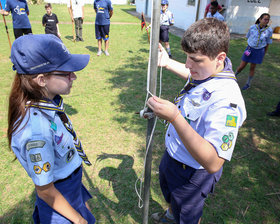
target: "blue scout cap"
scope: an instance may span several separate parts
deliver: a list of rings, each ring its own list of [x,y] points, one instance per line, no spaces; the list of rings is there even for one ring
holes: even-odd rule
[[[19,74],[37,74],[46,73],[54,71],[58,71],[73,72],[81,70],[88,64],[90,56],[89,55],[75,54],[71,54],[63,43],[59,38],[54,35],[50,34],[42,34],[36,35],[31,34],[22,36],[15,40],[12,46],[11,53],[11,60],[14,65],[13,67],[17,72]]]
[[[161,0],[161,4],[164,5],[168,5],[169,4],[168,0]]]

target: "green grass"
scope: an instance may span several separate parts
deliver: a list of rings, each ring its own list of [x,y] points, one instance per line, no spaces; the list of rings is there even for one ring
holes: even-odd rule
[[[140,21],[127,13],[127,10],[136,10],[131,6],[115,6],[110,33],[110,57],[96,57],[97,45],[94,32],[94,12],[90,4],[85,7],[85,22],[93,22],[84,24],[84,42],[72,43],[72,29],[66,5],[53,5],[53,10],[58,16],[63,41],[71,53],[82,53],[91,55],[90,64],[82,71],[77,73],[78,78],[75,82],[71,94],[64,97],[67,111],[90,159],[94,165],[86,168],[83,181],[93,196],[90,202],[92,211],[99,223],[141,223],[142,219],[134,186],[135,181],[142,171],[145,148],[146,130],[147,122],[134,113],[143,109],[146,92],[146,78],[149,49],[145,32],[140,30]],[[246,122],[240,131],[232,161],[225,163],[223,175],[214,192],[206,201],[202,223],[249,223],[280,223],[280,195],[272,194],[280,191],[280,167],[279,163],[280,153],[280,120],[267,117],[266,112],[273,110],[279,100],[280,78],[279,74],[280,42],[274,42],[270,47],[262,65],[258,66],[252,88],[244,93],[248,115]],[[14,74],[9,57],[9,47],[2,21],[0,27],[0,108],[0,145],[1,149],[0,178],[0,223],[31,223],[34,200],[34,185],[17,160],[13,162],[14,156],[8,149],[6,136],[7,122],[7,100]],[[155,134],[153,154],[150,213],[163,209],[166,205],[160,191],[157,172],[160,159],[164,151],[164,126],[159,122]],[[163,74],[163,92],[162,97],[171,100],[185,83],[164,69]],[[30,5],[30,19],[32,24],[33,34],[45,33],[40,22],[44,13],[44,5]],[[232,60],[234,69],[239,65],[241,56],[246,44],[245,39],[231,40],[229,56]],[[171,35],[170,40],[173,57],[184,63],[185,55],[180,49],[180,38]],[[241,87],[246,81],[248,72],[248,67],[237,77]],[[11,18],[7,18],[11,38],[13,42]]]

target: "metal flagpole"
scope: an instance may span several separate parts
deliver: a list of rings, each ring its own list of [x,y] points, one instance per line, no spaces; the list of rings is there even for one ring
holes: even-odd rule
[[[160,23],[160,0],[153,0],[152,5],[152,14],[151,18],[152,26],[151,32],[150,51],[148,75],[149,80],[146,82],[149,82],[149,90],[152,94],[156,95],[157,74],[158,54],[159,33]],[[146,146],[148,146],[145,167],[144,181],[143,210],[143,224],[148,224],[149,206],[150,188],[151,174],[152,152],[152,139],[151,140],[151,144],[149,144],[150,139],[153,136],[151,135],[153,127],[157,118],[154,117],[148,120],[146,142]]]
[[[9,35],[8,29],[4,15],[2,15],[3,17],[4,22],[5,26],[8,39],[10,48],[11,50],[11,43]],[[3,8],[2,7],[1,0],[0,2],[0,8],[2,11]]]

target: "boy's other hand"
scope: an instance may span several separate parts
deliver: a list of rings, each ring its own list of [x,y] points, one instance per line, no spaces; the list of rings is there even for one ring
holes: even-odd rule
[[[172,121],[177,115],[179,111],[175,104],[172,103],[166,100],[153,96],[154,97],[150,97],[147,102],[147,106],[153,111],[155,115],[159,117],[168,121]]]
[[[167,67],[168,64],[170,59],[169,60],[169,56],[165,49],[163,48],[161,44],[159,44],[158,60],[158,66],[163,67]]]

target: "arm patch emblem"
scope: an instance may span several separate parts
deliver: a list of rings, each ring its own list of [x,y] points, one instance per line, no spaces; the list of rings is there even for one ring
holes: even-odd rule
[[[226,123],[225,126],[232,127],[236,127],[237,125],[237,121],[238,117],[237,116],[227,115],[226,119]]]
[[[37,140],[39,141],[31,141],[26,144],[26,150],[29,151],[30,149],[37,148],[43,148],[46,142],[41,140]]]
[[[31,154],[29,155],[30,157],[31,162],[38,162],[42,160],[41,155],[40,153],[36,154]]]

